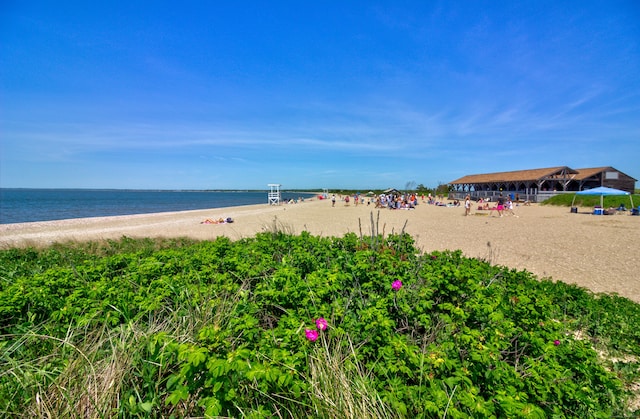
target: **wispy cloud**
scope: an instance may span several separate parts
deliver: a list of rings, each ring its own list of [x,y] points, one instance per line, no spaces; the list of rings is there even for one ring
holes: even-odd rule
[[[27,173],[40,173],[29,180],[37,184],[45,169],[62,183],[74,178],[76,167],[99,168],[111,176],[103,182],[126,183],[132,178],[158,183],[177,182],[192,184],[223,182],[230,187],[245,187],[272,174],[304,184],[322,178],[328,186],[371,182],[373,187],[413,180],[425,184],[448,180],[449,175],[558,165],[583,166],[599,158],[601,164],[637,167],[640,108],[640,63],[639,22],[620,3],[585,5],[580,9],[561,3],[543,5],[416,3],[412,5],[352,5],[347,2],[338,6],[324,5],[319,19],[316,6],[301,6],[300,21],[292,21],[277,8],[269,8],[270,19],[264,19],[259,5],[250,13],[233,3],[223,7],[204,3],[187,12],[195,19],[180,19],[162,8],[145,11],[144,19],[134,13],[126,22],[96,6],[74,10],[75,23],[59,17],[71,11],[67,6],[40,8],[17,6],[5,49],[2,94],[10,106],[2,114],[1,181],[20,185]]]

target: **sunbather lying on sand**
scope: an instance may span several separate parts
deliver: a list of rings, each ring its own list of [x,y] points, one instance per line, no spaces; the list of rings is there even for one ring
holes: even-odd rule
[[[216,220],[208,218],[201,222],[201,224],[213,224],[232,223],[233,221],[234,220],[230,217],[229,217],[225,219],[224,218],[220,218]]]

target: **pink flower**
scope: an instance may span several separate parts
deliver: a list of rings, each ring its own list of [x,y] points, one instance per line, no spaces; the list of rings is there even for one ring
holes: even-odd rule
[[[555,340],[554,343],[555,347],[556,346],[560,345],[560,341],[559,340]]]
[[[313,342],[317,340],[318,336],[318,332],[315,330],[306,329],[305,332],[306,338],[311,341]]]
[[[394,291],[398,291],[402,286],[403,285],[401,281],[399,280],[394,280],[392,284],[392,288]]]
[[[328,325],[327,321],[322,317],[321,317],[316,320],[316,325],[319,330],[323,331],[327,329]]]

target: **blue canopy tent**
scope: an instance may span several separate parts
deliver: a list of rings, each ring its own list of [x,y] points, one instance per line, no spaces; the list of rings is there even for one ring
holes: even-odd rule
[[[600,195],[600,207],[603,208],[603,200],[604,196],[615,196],[628,195],[630,198],[631,208],[634,208],[633,204],[632,195],[628,192],[612,188],[604,187],[599,187],[582,191],[576,192],[576,196],[579,195]],[[575,197],[572,202],[572,208],[575,201]]]

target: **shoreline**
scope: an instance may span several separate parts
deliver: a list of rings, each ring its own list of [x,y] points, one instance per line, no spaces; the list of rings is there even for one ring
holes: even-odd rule
[[[261,231],[271,231],[276,227],[286,232],[296,234],[306,231],[313,235],[341,237],[350,232],[369,236],[375,230],[384,235],[404,231],[413,237],[417,248],[423,252],[460,249],[465,256],[484,259],[494,264],[531,272],[539,277],[576,284],[597,292],[615,293],[640,303],[640,279],[636,279],[638,268],[637,250],[634,246],[640,236],[640,219],[626,215],[594,216],[584,212],[570,213],[569,208],[534,205],[516,207],[517,218],[512,216],[482,215],[487,212],[472,210],[472,216],[465,217],[462,207],[438,207],[422,203],[412,210],[374,209],[372,205],[347,206],[343,201],[332,207],[331,201],[312,198],[299,203],[274,206],[262,204],[184,211],[5,224],[0,224],[0,248],[46,246],[57,242],[149,237],[187,237],[203,241],[225,235],[233,240],[250,237]],[[235,222],[222,224],[201,224],[207,218],[215,219],[231,217]]]
[[[267,193],[263,191],[205,191],[193,190],[189,191],[157,190],[75,189],[0,189],[0,225],[50,221],[60,221],[72,219],[150,214],[162,212],[177,212],[251,205],[268,204]],[[281,191],[282,199],[311,199],[317,196],[318,192],[305,192],[285,190]],[[38,202],[31,206],[30,202]]]

